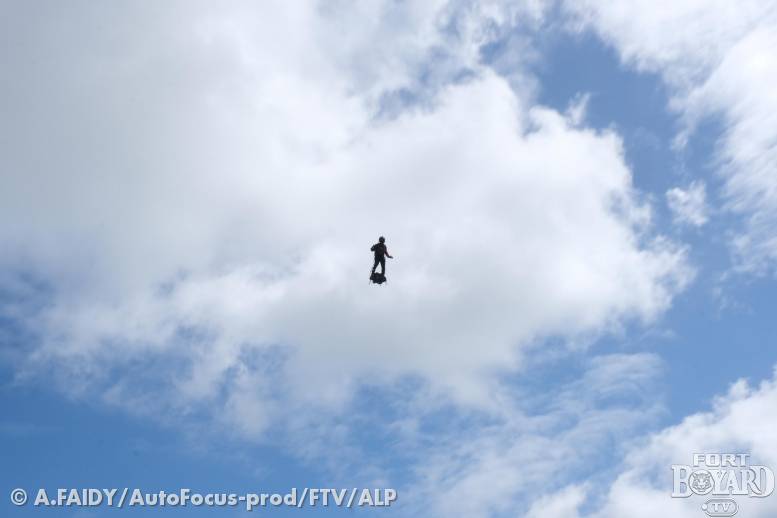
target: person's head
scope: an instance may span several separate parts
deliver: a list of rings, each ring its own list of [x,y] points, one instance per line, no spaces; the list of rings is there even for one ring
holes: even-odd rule
[[[385,243],[385,238],[382,236],[379,237],[379,242],[381,243]]]

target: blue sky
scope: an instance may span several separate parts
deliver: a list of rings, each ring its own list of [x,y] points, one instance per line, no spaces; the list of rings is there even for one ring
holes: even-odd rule
[[[277,4],[123,6],[5,4],[0,101],[7,116],[0,123],[0,207],[0,371],[2,492],[15,488],[102,487],[236,492],[285,491],[291,487],[394,487],[400,495],[392,509],[360,509],[362,515],[584,517],[700,516],[699,503],[671,500],[670,463],[688,463],[694,451],[746,451],[763,464],[777,466],[773,435],[777,397],[774,306],[777,102],[770,90],[777,39],[777,5],[751,2],[732,14],[724,2],[634,2],[622,7],[593,2],[375,2],[357,5],[341,2],[315,8]],[[386,287],[368,285],[369,246],[382,233],[392,251]],[[5,515],[103,516],[117,510],[16,507],[4,496]],[[777,505],[769,498],[741,510],[747,517],[771,517]],[[275,515],[344,515],[350,509],[278,510]],[[165,508],[120,512],[213,514],[222,510]]]
[[[674,420],[704,408],[719,388],[744,377],[760,380],[770,377],[777,355],[765,345],[774,339],[775,328],[769,318],[768,299],[774,288],[773,279],[736,278],[726,284],[725,291],[738,307],[724,309],[714,293],[719,277],[733,267],[726,249],[725,233],[731,222],[728,217],[712,218],[704,231],[672,228],[671,213],[665,203],[655,205],[657,219],[668,234],[674,234],[690,245],[694,264],[699,265],[698,278],[674,303],[660,327],[673,333],[671,338],[642,337],[639,330],[635,330],[637,344],[629,344],[635,337],[602,340],[602,347],[634,347],[640,350],[660,350],[666,364],[671,387],[684,387],[673,392],[666,402]],[[667,190],[684,181],[700,179],[707,181],[709,198],[719,197],[720,180],[713,166],[716,145],[724,129],[712,119],[700,127],[684,150],[675,151],[671,145],[679,124],[677,115],[667,110],[670,95],[660,78],[621,67],[616,53],[591,34],[569,35],[561,33],[549,42],[548,59],[539,65],[541,82],[540,102],[562,111],[581,91],[590,94],[586,122],[597,129],[615,126],[624,139],[627,160],[631,164],[635,185],[642,191],[660,199]]]

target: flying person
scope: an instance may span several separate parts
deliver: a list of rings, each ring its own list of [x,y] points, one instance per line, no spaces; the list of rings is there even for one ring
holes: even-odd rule
[[[376,269],[380,263],[381,269],[381,275],[385,275],[385,257],[394,258],[389,253],[385,244],[385,238],[381,236],[378,243],[374,244],[371,249],[374,253],[374,265],[373,265],[370,277],[372,279]]]

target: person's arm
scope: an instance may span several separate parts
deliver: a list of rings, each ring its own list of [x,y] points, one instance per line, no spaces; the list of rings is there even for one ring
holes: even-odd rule
[[[392,258],[393,260],[393,256],[390,255],[388,250],[386,247],[386,255],[388,258]]]

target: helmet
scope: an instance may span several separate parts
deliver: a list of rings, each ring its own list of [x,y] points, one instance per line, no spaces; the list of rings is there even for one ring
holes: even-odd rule
[[[379,242],[382,243],[386,242],[385,241],[385,238],[382,236],[379,237]]]

